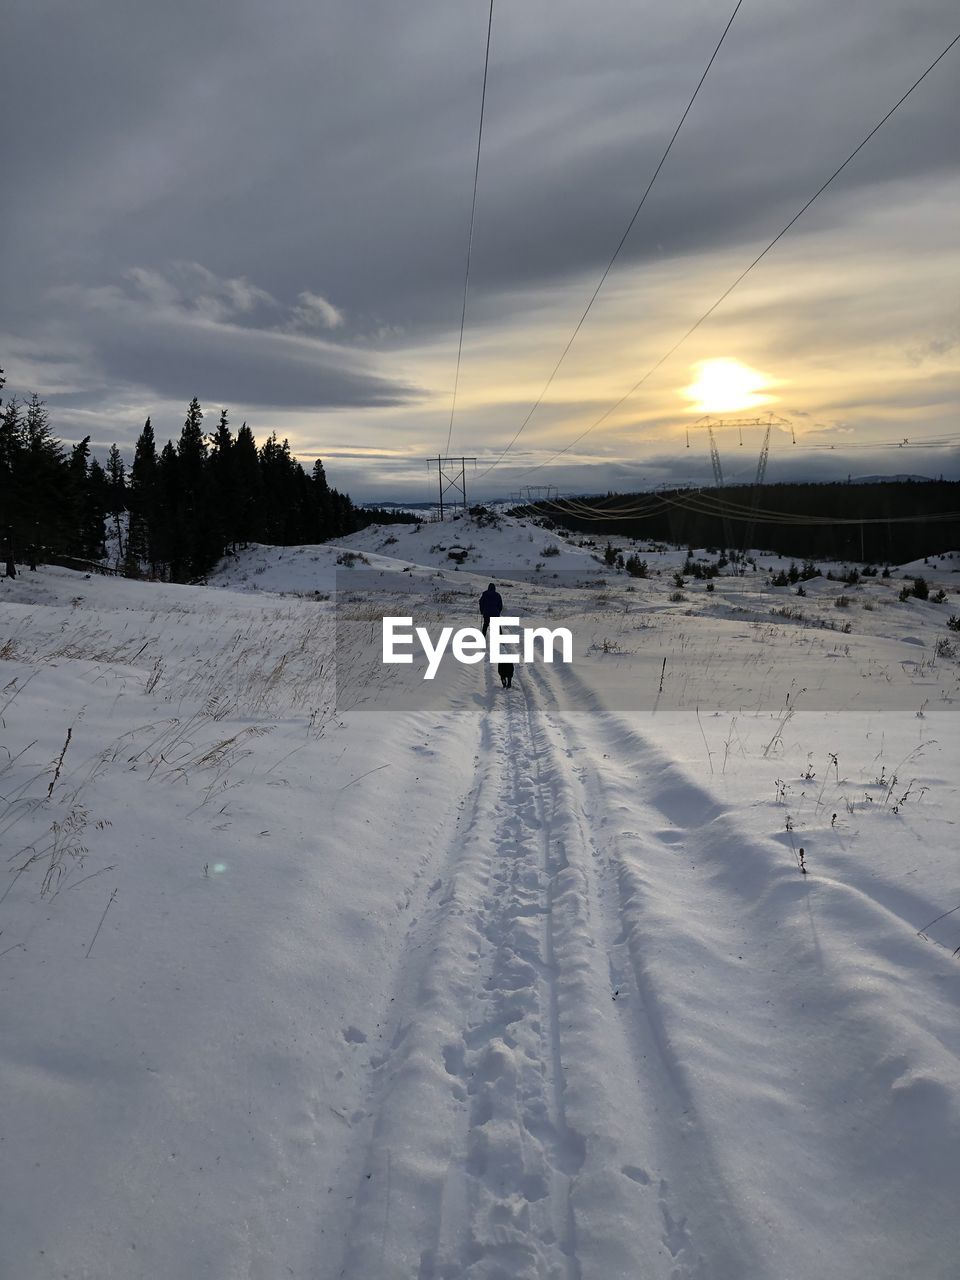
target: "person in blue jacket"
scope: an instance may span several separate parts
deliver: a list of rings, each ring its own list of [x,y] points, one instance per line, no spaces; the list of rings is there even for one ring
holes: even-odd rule
[[[483,618],[482,629],[483,636],[487,634],[490,618],[502,616],[503,604],[502,598],[496,589],[494,583],[490,583],[479,599],[479,610]]]

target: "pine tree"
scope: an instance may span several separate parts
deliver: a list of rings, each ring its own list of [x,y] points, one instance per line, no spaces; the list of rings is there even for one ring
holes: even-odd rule
[[[231,535],[231,541],[245,546],[260,536],[262,487],[258,454],[255,437],[245,421],[237,434],[234,449],[234,483],[236,510],[236,523]]]
[[[149,563],[154,572],[161,558],[156,554],[157,522],[160,517],[158,483],[158,467],[154,432],[149,416],[137,440],[130,475],[128,545],[128,559],[138,565]]]
[[[259,451],[259,459],[263,490],[263,515],[261,536],[264,541],[274,544],[284,544],[289,504],[292,496],[290,483],[293,465],[288,440],[280,443],[274,430]]]
[[[202,428],[203,413],[198,400],[195,396],[190,403],[177,447],[181,481],[184,490],[194,495],[198,494],[201,488],[203,468],[207,455],[206,443]]]
[[[35,393],[28,402],[23,427],[24,448],[16,485],[21,502],[19,535],[21,546],[27,548],[31,568],[35,568],[42,548],[60,550],[70,534],[58,492],[66,461],[62,444],[53,434],[44,402]]]
[[[22,475],[25,450],[25,436],[22,406],[15,395],[8,402],[0,419],[0,519],[3,527],[0,531],[3,541],[5,576],[16,578],[15,560],[20,546],[23,501],[23,496],[20,481]]]
[[[331,536],[334,521],[331,496],[322,461],[318,458],[312,467],[311,477],[312,481],[310,499],[309,532],[307,536],[311,542],[322,542]]]
[[[203,492],[204,469],[207,459],[207,446],[202,427],[203,414],[198,401],[195,397],[190,404],[177,446],[178,470],[181,495],[186,509],[193,514]]]
[[[91,437],[87,436],[73,446],[67,466],[66,502],[70,515],[70,522],[75,541],[74,548],[81,558],[87,558],[95,553],[96,548],[89,544],[87,536],[89,529],[88,507],[89,503],[88,486],[88,472],[90,456],[89,442]]]
[[[125,553],[122,532],[122,515],[127,505],[125,464],[115,442],[109,450],[106,473],[108,482],[107,500],[109,513],[112,517],[117,540],[117,552],[118,564],[125,559]]]
[[[2,461],[0,461],[0,513],[5,513],[8,508],[9,497],[8,492],[8,482],[4,472]],[[12,577],[16,577],[16,571],[12,561],[12,548],[8,554],[10,558],[5,559],[5,574]],[[0,391],[5,386],[5,378],[2,368],[0,368]],[[5,530],[0,527],[0,538],[6,543]],[[0,419],[0,430],[2,430],[2,419]],[[0,397],[0,407],[2,407],[2,397]]]
[[[183,563],[175,576],[178,580],[183,575],[194,577],[205,570],[210,550],[210,515],[207,504],[206,467],[207,459],[207,444],[202,428],[203,414],[198,400],[195,396],[190,404],[177,446],[179,492],[175,520]]]
[[[158,518],[155,536],[155,553],[159,563],[166,566],[171,580],[179,580],[184,572],[186,550],[180,500],[179,461],[177,450],[169,439],[160,454],[157,465]]]
[[[227,410],[222,408],[217,431],[211,438],[211,451],[209,461],[211,523],[216,556],[221,556],[230,542],[235,546],[236,506],[235,486],[233,482],[234,462],[234,441],[229,427]]]
[[[20,425],[15,411],[11,411],[11,407],[16,401],[15,396],[0,417],[0,537],[2,541],[4,569],[5,576],[16,578],[16,571],[14,559],[13,535],[14,467],[19,444]],[[5,384],[5,378],[0,368],[0,390]]]
[[[15,395],[7,404],[0,418],[0,508],[6,541],[11,543],[19,526],[22,497],[18,490],[18,480],[25,450],[25,432],[22,409],[19,401]]]
[[[27,551],[33,561],[43,546],[53,555],[99,559],[105,555],[105,517],[109,515],[117,535],[118,557],[129,575],[138,576],[145,564],[177,581],[206,572],[229,546],[260,539],[283,545],[325,539],[352,531],[364,522],[348,497],[329,487],[321,460],[316,461],[309,476],[292,454],[289,441],[272,432],[260,450],[246,422],[233,438],[226,409],[221,411],[217,429],[208,439],[202,431],[203,413],[197,398],[191,400],[177,445],[169,440],[159,455],[150,418],[145,421],[128,474],[117,444],[111,446],[106,469],[91,455],[89,436],[73,446],[68,455],[53,433],[44,402],[34,394],[25,406],[15,397],[0,406],[0,547],[13,574],[15,553]],[[130,513],[124,533],[123,511]]]
[[[87,495],[86,508],[86,525],[84,531],[84,538],[92,558],[99,559],[105,555],[105,517],[108,506],[108,479],[99,461],[95,457],[91,460],[87,476],[86,491]]]

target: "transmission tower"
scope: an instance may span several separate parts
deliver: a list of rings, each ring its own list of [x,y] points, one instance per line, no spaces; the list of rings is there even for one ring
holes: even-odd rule
[[[712,425],[708,421],[707,428],[708,426],[711,461],[715,481],[717,488],[722,488],[724,484],[721,463],[717,444]]]
[[[796,445],[796,435],[792,424],[786,419],[770,413],[767,417],[751,498],[751,506],[750,515],[745,527],[742,550],[745,552],[751,547],[755,531],[761,488],[764,482],[768,462],[771,431],[773,424],[790,429],[792,441]],[[757,425],[762,425],[758,419]]]
[[[529,505],[536,505],[541,502],[549,502],[558,498],[558,490],[556,486],[550,485],[544,485],[542,486],[525,486],[526,500]]]
[[[451,456],[439,455],[426,461],[430,467],[436,466],[439,489],[439,520],[444,520],[444,506],[445,496],[450,490],[454,490],[454,496],[446,505],[451,506],[460,506],[465,515],[467,508],[467,497],[465,475],[466,464],[473,462],[476,466],[477,457]]]
[[[707,416],[694,425],[706,427],[708,434],[711,461],[715,484],[718,490],[722,490],[724,482],[719,451],[714,431],[714,420]],[[724,542],[726,548],[732,547],[732,535],[729,517],[721,499],[721,507]],[[721,422],[716,422],[718,427],[725,425]],[[689,431],[686,445],[689,447]]]
[[[751,544],[754,535],[761,488],[764,482],[768,462],[771,430],[774,425],[790,429],[793,442],[797,443],[792,424],[786,419],[768,412],[765,418],[715,419],[706,416],[693,425],[707,428],[712,467],[716,488],[721,489],[725,486],[715,430],[737,427],[740,447],[743,447],[743,427],[761,427],[765,429],[751,495],[751,513],[744,527],[744,537],[741,549],[745,551]],[[731,526],[725,507],[721,506],[725,542],[728,548],[733,546]],[[687,430],[687,448],[691,444]]]
[[[745,554],[751,547],[755,530],[761,488],[764,482],[769,453],[769,444],[773,416],[767,424],[764,435],[751,497],[751,508],[749,518],[745,526],[742,550]]]

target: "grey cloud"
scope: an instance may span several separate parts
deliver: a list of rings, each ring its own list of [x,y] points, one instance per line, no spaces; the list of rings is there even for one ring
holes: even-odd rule
[[[101,1],[92,15],[58,3],[19,15],[59,91],[33,107],[13,159],[32,170],[62,159],[63,172],[38,174],[49,195],[88,208],[97,179],[117,194],[117,209],[100,207],[88,232],[98,257],[150,263],[189,256],[226,276],[255,261],[264,287],[286,298],[312,288],[354,315],[450,324],[465,245],[483,30],[463,12],[433,2],[402,10],[384,3],[358,7],[279,4],[269,25],[262,5],[242,4],[228,11],[205,3],[164,5],[162,23],[149,10]],[[479,294],[595,268],[612,249],[720,29],[723,14],[665,13],[639,21],[634,7],[617,1],[594,9],[536,4],[496,15],[478,218],[474,287]],[[945,3],[915,4],[908,29],[896,6],[863,2],[837,11],[831,6],[797,13],[785,3],[741,14],[625,251],[625,262],[751,237],[793,209],[903,90],[946,27]],[[957,163],[943,121],[951,99],[949,66],[909,105],[909,129],[893,123],[842,181],[853,186]],[[14,196],[14,210],[35,207],[36,192],[25,182]],[[15,59],[5,88],[28,90]],[[147,46],[152,57],[130,67]]]
[[[911,365],[918,366],[937,361],[943,357],[952,354],[960,347],[960,323],[956,326],[939,336],[907,350],[906,357]]]
[[[278,304],[270,294],[252,283],[245,276],[222,279],[201,264],[194,262],[173,262],[166,271],[142,267],[133,267],[124,274],[147,305],[162,310],[179,309],[188,315],[214,322],[225,322],[250,316],[257,311],[276,308]]]
[[[157,395],[319,408],[396,404],[416,393],[358,356],[453,331],[459,320],[486,13],[438,0],[349,2],[172,0],[154,7],[120,0],[13,0],[5,17],[2,109],[6,215],[0,244],[1,326],[42,349],[53,308],[63,349],[84,348],[93,384],[142,385]],[[608,0],[588,8],[569,0],[533,0],[495,13],[468,324],[495,327],[511,314],[520,295],[597,272],[605,265],[730,11],[727,3],[639,10],[633,0]],[[728,246],[747,253],[773,234],[883,114],[952,34],[953,8],[944,0],[793,4],[745,5],[624,252],[623,264],[670,261],[680,276],[696,275],[699,253]],[[956,168],[957,53],[938,68],[801,225],[823,230],[853,223],[896,183],[918,184]],[[116,312],[47,291],[121,289]],[[301,345],[285,330],[337,335],[343,348]],[[142,315],[122,303],[132,283],[141,289]]]
[[[379,375],[372,354],[319,340],[313,336],[249,324],[253,312],[264,307],[272,314],[276,309],[274,299],[244,278],[223,281],[196,264],[179,264],[170,277],[153,270],[136,269],[127,273],[127,284],[90,288],[70,286],[54,291],[54,302],[61,315],[53,335],[73,325],[81,332],[88,359],[106,385],[141,387],[157,396],[188,399],[195,395],[212,403],[319,409],[400,405],[419,394],[413,386]],[[67,392],[60,401],[79,408],[84,397]]]
[[[298,295],[297,304],[293,309],[288,327],[295,329],[311,330],[318,329],[334,329],[344,326],[344,314],[324,297],[309,291],[303,291]]]
[[[275,345],[269,335],[238,329],[234,331],[212,330],[193,334],[162,325],[149,325],[138,335],[125,330],[112,333],[102,349],[101,362],[106,375],[138,384],[158,394],[179,392],[182,399],[196,395],[206,402],[249,406],[318,409],[345,407],[381,407],[399,404],[414,395],[413,389],[361,371],[342,368],[310,349]]]

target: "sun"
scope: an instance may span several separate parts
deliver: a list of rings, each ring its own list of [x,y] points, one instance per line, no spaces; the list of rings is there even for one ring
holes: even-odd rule
[[[715,358],[702,361],[694,366],[694,382],[682,389],[682,395],[691,401],[691,411],[721,414],[751,409],[769,403],[771,397],[761,394],[771,381],[763,374],[732,358]]]

